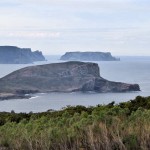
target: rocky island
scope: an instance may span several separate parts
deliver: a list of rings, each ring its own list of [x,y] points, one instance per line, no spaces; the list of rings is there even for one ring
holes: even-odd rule
[[[113,57],[110,52],[67,52],[62,56],[61,56],[60,60],[72,60],[87,61],[118,61],[121,59]]]
[[[0,64],[25,64],[32,63],[36,61],[45,61],[45,59],[43,55],[42,56],[42,52],[37,50],[37,51],[32,52],[30,48],[21,48],[14,46],[0,46]]]
[[[84,92],[91,91],[102,93],[107,92],[123,92],[136,91],[140,91],[140,88],[138,84],[129,84],[125,83],[108,81],[100,76],[100,72],[98,64],[94,63],[89,63],[72,61],[72,62],[57,63],[42,65],[32,66],[28,67],[15,71],[0,79],[0,92],[1,94],[5,93],[5,98],[7,98],[7,93],[10,98],[11,98],[12,94],[16,99],[17,95],[20,99],[20,97],[24,98],[27,94],[34,93],[38,93],[42,92],[46,93],[51,92],[67,92],[80,91]],[[0,93],[0,99],[4,99],[4,98],[3,96],[2,98]]]

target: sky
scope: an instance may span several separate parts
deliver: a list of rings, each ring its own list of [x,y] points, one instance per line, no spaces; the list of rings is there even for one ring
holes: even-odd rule
[[[150,0],[0,0],[0,45],[11,45],[20,47],[25,48],[30,48],[33,50],[40,50],[46,55],[59,55],[63,54],[68,51],[94,51],[111,52],[114,56],[127,55],[137,55],[146,56],[150,55]]]

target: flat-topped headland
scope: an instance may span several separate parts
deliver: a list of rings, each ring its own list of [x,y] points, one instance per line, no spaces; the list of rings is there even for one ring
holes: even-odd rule
[[[31,48],[21,48],[14,46],[0,46],[0,64],[27,64],[32,63],[38,61],[45,61],[45,57],[43,56],[42,52],[38,50],[33,52],[32,53]]]
[[[92,91],[101,93],[110,92],[120,92],[139,91],[140,89],[139,85],[137,84],[130,84],[118,82],[109,81],[105,79],[100,76],[100,70],[98,64],[89,62],[84,62],[70,61],[72,62],[55,63],[42,65],[32,66],[17,70],[0,79],[0,93],[5,93],[6,97],[6,93],[15,95],[20,97],[21,96],[32,93],[38,93],[59,92],[67,92],[80,91],[85,92]]]

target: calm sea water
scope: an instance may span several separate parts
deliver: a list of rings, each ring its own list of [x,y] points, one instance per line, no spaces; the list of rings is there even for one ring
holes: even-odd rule
[[[130,99],[134,99],[135,97],[139,95],[144,96],[150,96],[150,57],[121,57],[121,61],[111,62],[102,62],[98,63],[100,67],[100,72],[101,76],[109,80],[130,83],[137,83],[140,85],[141,91],[139,92],[117,93],[79,93],[81,92],[75,93],[59,93],[39,94],[33,95],[34,97],[30,99],[9,100],[1,101],[0,102],[0,111],[9,111],[13,110],[16,112],[39,112],[46,111],[50,109],[58,110],[68,105],[74,105],[72,106],[79,105],[90,106],[94,106],[98,104],[106,104],[112,102],[110,101],[114,101],[117,103],[130,100]],[[2,77],[6,75],[11,72],[29,65],[0,65],[0,77]],[[46,62],[44,63],[58,62],[58,60],[54,59],[49,60],[51,61]],[[40,63],[35,63],[37,64],[33,64],[31,65],[42,64]],[[49,56],[48,59],[50,58]]]

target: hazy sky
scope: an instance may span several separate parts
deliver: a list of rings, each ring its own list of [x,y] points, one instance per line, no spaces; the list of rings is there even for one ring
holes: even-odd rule
[[[42,50],[44,54],[62,54],[67,51],[110,51],[114,55],[150,55],[150,0],[0,0],[0,45],[13,45],[21,47],[30,47],[34,50]]]

